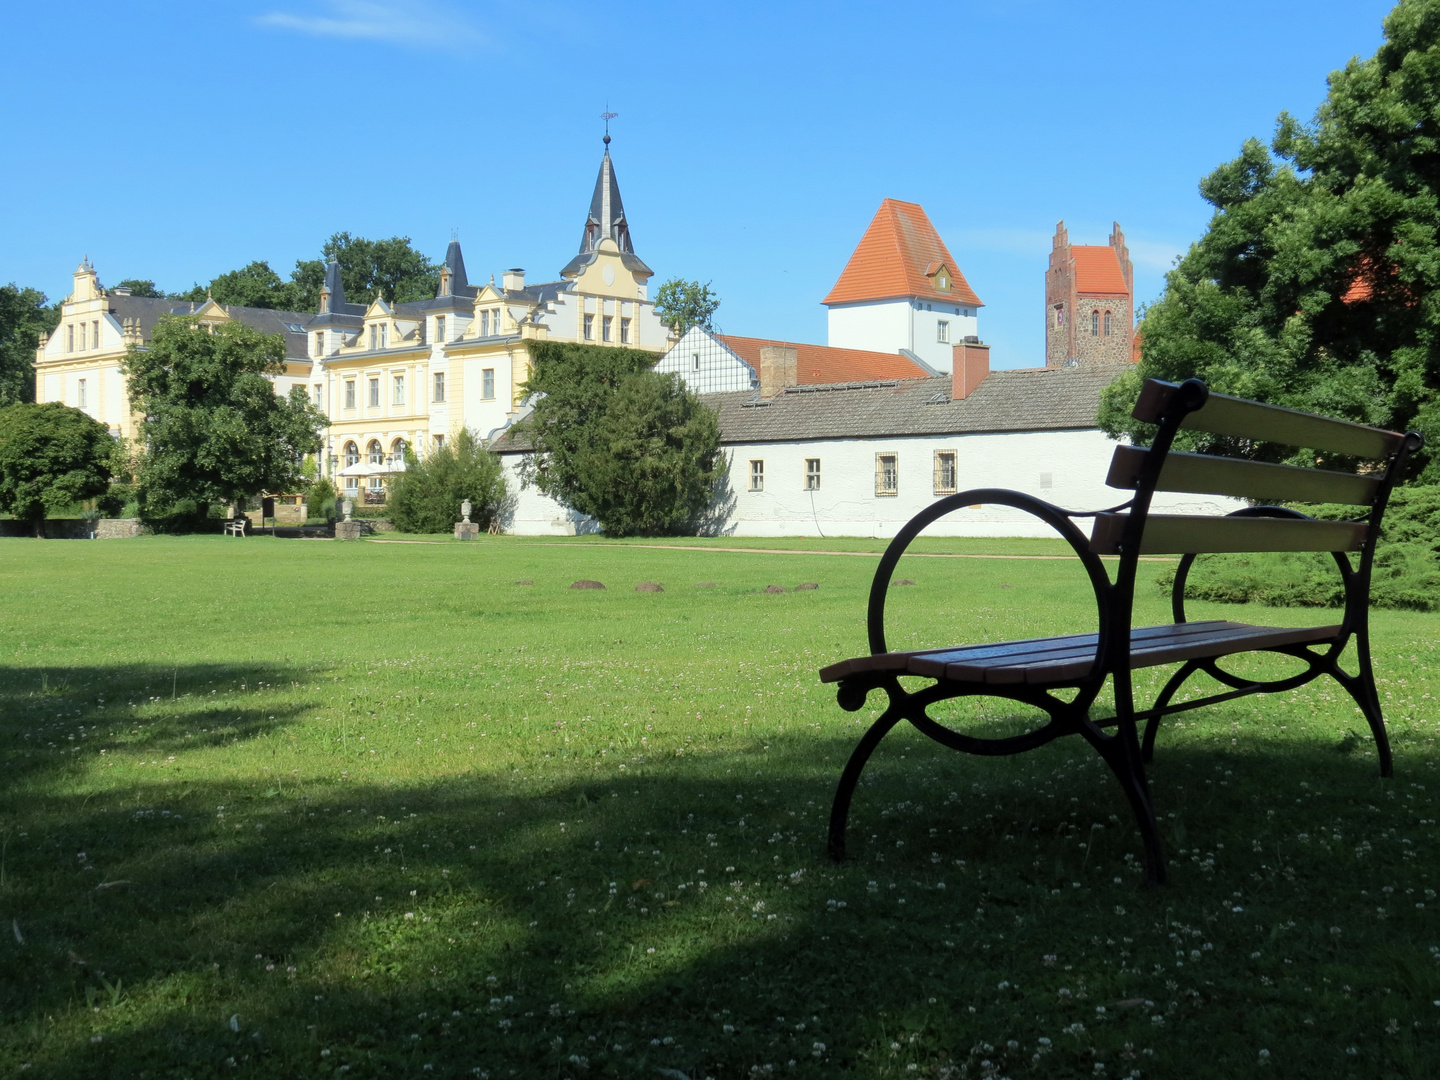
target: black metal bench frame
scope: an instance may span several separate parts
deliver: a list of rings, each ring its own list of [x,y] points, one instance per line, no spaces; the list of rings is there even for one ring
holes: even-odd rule
[[[1025,752],[1072,733],[1081,735],[1110,767],[1129,802],[1144,843],[1148,879],[1158,885],[1166,877],[1166,861],[1145,771],[1162,717],[1247,695],[1290,690],[1328,674],[1348,692],[1369,722],[1383,777],[1392,775],[1393,765],[1370,656],[1368,616],[1371,569],[1386,503],[1408,457],[1424,444],[1419,432],[1400,434],[1218,395],[1193,378],[1181,385],[1147,381],[1134,415],[1159,428],[1149,448],[1118,447],[1108,483],[1136,490],[1132,500],[1104,511],[1075,513],[1026,494],[1002,489],[974,489],[942,498],[910,520],[887,547],[872,583],[866,619],[871,656],[830,665],[820,673],[825,682],[838,682],[837,701],[847,712],[861,710],[871,690],[884,690],[889,703],[856,745],[842,773],[832,808],[828,851],[842,861],[849,807],[861,773],[878,744],[902,719],[944,746],[975,755],[994,756]],[[884,625],[885,600],[896,565],[915,537],[941,516],[974,504],[1002,505],[1028,512],[1054,528],[1073,548],[1091,582],[1097,604],[1098,634],[906,653],[888,653]],[[1343,618],[1337,626],[1295,629],[1228,623],[1187,624],[1183,591],[1196,554],[1215,551],[1332,551],[1344,586]],[[1268,440],[1384,463],[1383,472],[1358,475],[1170,451],[1182,426],[1236,438],[1255,438],[1258,423]],[[1221,518],[1151,516],[1150,506],[1155,490],[1275,497],[1276,488],[1300,492],[1288,498],[1368,505],[1368,512],[1350,522],[1320,522],[1286,507],[1255,505]],[[969,736],[931,718],[926,710],[948,699],[979,695],[1013,699],[1046,713],[1049,723],[1018,736],[992,739]],[[1173,627],[1132,628],[1135,580],[1142,553],[1181,554],[1172,594]],[[1250,652],[1274,652],[1303,660],[1306,669],[1284,679],[1257,681],[1227,672],[1218,663],[1227,656]],[[1181,662],[1149,709],[1135,708],[1132,678],[1134,667]],[[1198,671],[1230,689],[1175,704],[1175,693]],[[1112,681],[1115,715],[1095,720],[1089,714],[1107,679]],[[911,693],[901,685],[900,677],[921,674],[936,681]],[[1353,639],[1358,670],[1352,675],[1340,667],[1340,658]],[[1119,556],[1113,582],[1099,556],[1108,552]],[[1085,537],[1075,518],[1095,518],[1093,536]],[[1069,702],[1056,695],[1059,690],[1076,691]],[[1359,553],[1353,567],[1346,551]]]

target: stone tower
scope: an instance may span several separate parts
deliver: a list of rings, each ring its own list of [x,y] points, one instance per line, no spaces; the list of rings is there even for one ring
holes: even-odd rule
[[[1046,308],[1046,367],[1125,363],[1133,361],[1134,317],[1133,268],[1120,226],[1115,222],[1108,245],[1071,245],[1063,220],[1057,226],[1045,282]]]

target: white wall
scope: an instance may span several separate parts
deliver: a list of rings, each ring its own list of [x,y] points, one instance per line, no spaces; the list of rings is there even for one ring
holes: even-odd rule
[[[1071,510],[1093,511],[1117,505],[1129,496],[1103,483],[1116,444],[1096,429],[1072,431],[786,442],[728,446],[734,508],[722,532],[737,536],[845,536],[890,537],[915,514],[935,501],[933,465],[935,450],[955,451],[958,489],[997,487],[1022,491]],[[1054,536],[1048,525],[1016,509],[987,505],[955,512],[930,526],[928,534],[962,536]],[[522,493],[511,528],[518,534],[563,534],[576,520],[554,502],[531,490]],[[1232,498],[1158,494],[1152,504],[1157,512],[1201,514],[1227,513],[1245,504]],[[875,493],[876,454],[897,453],[899,480],[896,496],[882,496]],[[805,491],[806,458],[821,460],[821,488],[816,492]],[[764,460],[765,491],[748,491],[749,461]],[[505,455],[514,490],[518,490],[512,467],[519,455]],[[1076,522],[1088,534],[1088,519]]]
[[[758,373],[710,333],[698,327],[692,327],[657,363],[655,370],[661,373],[678,373],[692,392],[703,394],[752,390],[758,386]]]
[[[951,373],[953,365],[952,346],[963,341],[966,335],[979,336],[977,308],[964,305],[898,299],[831,306],[828,310],[828,345],[892,353],[903,349],[910,350],[938,371]],[[938,323],[942,320],[948,322],[948,342],[938,341]]]

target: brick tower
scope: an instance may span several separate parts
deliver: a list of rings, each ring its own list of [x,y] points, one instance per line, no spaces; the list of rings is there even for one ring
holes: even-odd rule
[[[1064,221],[1058,222],[1046,277],[1046,367],[1125,363],[1133,361],[1134,311],[1133,268],[1120,226],[1115,222],[1108,245],[1080,246],[1070,244]]]

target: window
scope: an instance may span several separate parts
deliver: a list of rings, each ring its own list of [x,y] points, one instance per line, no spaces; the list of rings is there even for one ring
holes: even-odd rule
[[[441,434],[436,434],[433,438],[435,450],[440,450],[444,448],[445,444],[445,435]]]
[[[936,495],[952,494],[957,490],[956,451],[941,450],[934,452],[933,469],[933,490]]]
[[[481,312],[480,319],[481,323],[480,336],[485,337],[490,336],[490,321],[489,317],[490,313],[486,310]]]
[[[1103,329],[1104,336],[1112,336],[1112,312],[1108,310],[1104,312]]]
[[[437,316],[435,321],[436,331],[436,341],[443,343],[446,339],[446,320],[444,316]]]
[[[695,352],[692,356],[692,370],[698,372],[700,369],[700,354]]]
[[[392,444],[391,451],[392,459],[397,462],[402,462],[404,458],[406,446],[405,442],[403,438],[396,438]]]
[[[388,324],[381,324],[380,328],[380,344],[383,349],[388,346]]]
[[[622,344],[628,344],[630,340],[630,328],[631,322],[630,318],[622,317],[620,321],[620,340]]]
[[[354,379],[345,381],[344,402],[344,407],[348,409],[352,409],[356,408],[356,384]]]
[[[483,369],[482,374],[482,398],[486,400],[492,400],[495,396],[495,369]]]
[[[613,316],[602,316],[602,342],[608,342],[612,340],[612,332]]]
[[[1098,310],[1092,310],[1091,323],[1091,332],[1092,336],[1098,336],[1100,331],[1100,314]]]
[[[75,329],[74,324],[67,324],[67,337],[66,352],[73,352],[75,348]]]
[[[315,335],[315,355],[319,356],[323,356],[324,352],[324,332],[317,332]]]
[[[753,492],[764,491],[764,460],[749,460],[749,490]]]
[[[80,351],[86,351],[88,347],[87,344],[87,325],[83,322],[79,324],[80,338],[79,347]]]
[[[445,372],[435,372],[433,375],[433,402],[445,402]]]
[[[313,389],[313,404],[318,409],[323,409],[323,384],[314,384]]]
[[[877,453],[876,458],[876,496],[895,496],[898,492],[898,455],[893,453]]]
[[[347,468],[358,464],[360,460],[360,456],[358,448],[355,442],[351,441],[345,444],[344,453],[344,461]]]
[[[77,389],[78,407],[84,409],[87,405],[87,380],[82,378],[78,380]]]
[[[384,454],[382,446],[378,440],[371,440],[367,448],[368,459],[370,464],[377,465],[384,463]]]
[[[369,347],[371,351],[376,351],[378,339],[378,327],[372,324],[369,329]]]
[[[937,320],[937,341],[940,343],[948,343],[950,339],[949,334],[949,324],[948,320]]]
[[[405,403],[405,375],[394,375],[392,382],[393,393],[392,396],[392,404],[398,406],[403,406]]]
[[[805,464],[805,491],[815,491],[820,489],[820,458],[807,458]]]
[[[369,395],[368,396],[368,403],[370,407],[378,408],[380,405],[380,380],[377,378],[371,378],[368,382]]]
[[[100,334],[100,322],[96,321],[92,323],[92,348],[97,349],[101,347]]]
[[[583,336],[584,340],[593,340],[594,334],[594,330],[593,326],[594,316],[588,313],[583,315]]]
[[[344,484],[346,495],[353,498],[358,494],[359,485],[357,476],[346,476]]]
[[[502,333],[501,320],[501,311],[497,309],[491,312],[491,329],[492,335],[498,335]]]

